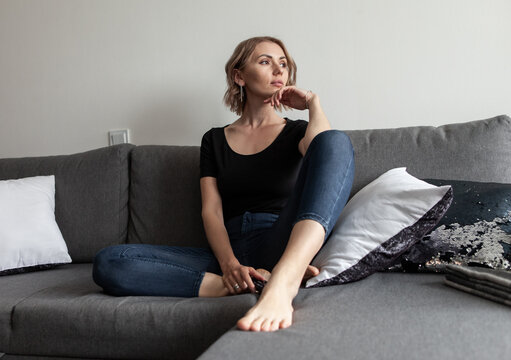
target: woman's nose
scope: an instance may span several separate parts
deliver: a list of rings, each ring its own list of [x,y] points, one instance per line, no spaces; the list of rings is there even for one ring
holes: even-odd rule
[[[274,71],[273,69],[274,74],[277,74],[282,73],[282,69],[283,70],[281,66],[279,65],[281,64],[278,64],[274,65]]]

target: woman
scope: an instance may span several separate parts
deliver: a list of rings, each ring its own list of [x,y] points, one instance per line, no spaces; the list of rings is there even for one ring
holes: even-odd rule
[[[112,295],[223,296],[257,291],[256,285],[265,284],[258,301],[237,324],[241,330],[273,331],[292,325],[292,301],[303,281],[319,273],[318,269],[309,265],[328,237],[349,196],[354,172],[353,150],[349,137],[337,130],[332,130],[316,94],[295,87],[296,65],[281,41],[272,37],[256,37],[240,42],[225,67],[228,85],[223,101],[241,117],[228,126],[210,129],[202,138],[200,167],[203,224],[211,249],[146,245],[121,245],[104,249],[97,254],[94,263],[94,281]],[[283,107],[309,111],[309,121],[283,119],[275,112]]]

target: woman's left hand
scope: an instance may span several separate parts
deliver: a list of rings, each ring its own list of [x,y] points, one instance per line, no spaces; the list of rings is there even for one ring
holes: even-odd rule
[[[284,86],[277,91],[269,98],[264,100],[265,104],[266,103],[270,102],[273,107],[280,104],[285,105],[298,110],[304,110],[308,108],[307,105],[311,99],[314,95],[312,92],[297,88],[296,86]]]

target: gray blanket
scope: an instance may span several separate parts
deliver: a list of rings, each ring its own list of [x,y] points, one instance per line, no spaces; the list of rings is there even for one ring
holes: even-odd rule
[[[451,265],[446,265],[446,275],[444,281],[446,284],[460,290],[486,298],[506,305],[511,306],[511,272],[503,270],[497,270],[485,268]]]

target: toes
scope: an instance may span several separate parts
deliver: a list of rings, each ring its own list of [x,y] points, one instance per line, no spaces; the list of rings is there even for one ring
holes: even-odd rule
[[[237,323],[237,327],[241,330],[246,330],[244,331],[250,330],[251,324],[252,326],[253,318],[249,315],[240,319]]]
[[[279,326],[280,329],[284,329],[289,327],[290,325],[291,327],[291,321],[287,320],[288,319],[284,319],[280,321]]]
[[[272,321],[271,319],[267,319],[263,321],[261,325],[261,330],[264,331],[270,331],[271,329]]]
[[[260,332],[258,331],[272,332],[278,330],[281,328],[290,327],[288,326],[292,325],[285,320],[278,320],[266,319],[263,317],[259,317],[255,319],[249,316],[245,316],[237,322],[237,327],[241,330],[249,331],[253,331]]]
[[[305,276],[308,277],[313,277],[318,275],[320,271],[319,270],[318,268],[312,265],[308,265],[307,270],[306,268]]]
[[[285,320],[279,321],[281,320],[267,319],[263,319],[256,323],[255,321],[251,327],[251,330],[256,331],[272,332],[275,331],[279,330],[280,326],[280,324]],[[290,324],[288,325],[286,321],[285,323],[287,328],[291,325]]]
[[[249,331],[257,331],[255,332],[264,331],[269,331],[270,325],[271,325],[271,321],[267,323],[266,319],[264,317],[260,317],[254,318],[254,316],[249,314],[237,321],[237,327],[242,330]]]
[[[272,320],[270,331],[275,331],[279,329],[279,322],[278,320],[274,320],[273,322]]]
[[[265,319],[260,317],[256,319],[255,319],[250,326],[250,330],[252,331],[256,331],[257,332],[261,331],[261,326],[264,320]]]
[[[237,325],[237,327],[241,330],[249,330],[249,325],[245,319],[246,318],[241,318],[243,319],[238,320]]]

